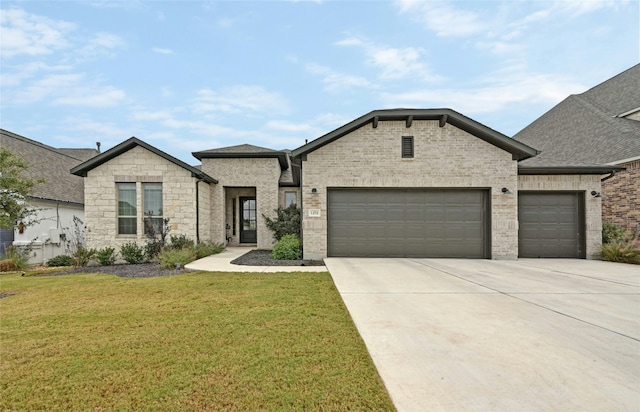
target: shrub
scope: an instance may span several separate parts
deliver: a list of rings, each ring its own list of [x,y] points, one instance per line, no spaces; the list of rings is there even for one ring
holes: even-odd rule
[[[602,247],[602,259],[607,261],[625,263],[640,264],[640,250],[636,249],[631,242],[616,242],[604,244]]]
[[[121,246],[120,253],[124,260],[131,264],[135,264],[143,262],[145,254],[143,248],[139,246],[134,242],[128,242]]]
[[[22,270],[26,269],[30,266],[29,261],[29,254],[30,252],[28,248],[22,248],[14,246],[11,246],[5,250],[5,254],[2,259],[1,271],[5,271]]]
[[[276,219],[271,219],[263,214],[267,228],[271,230],[276,241],[280,241],[285,235],[295,235],[297,238],[300,234],[301,222],[301,215],[300,210],[294,203],[285,208],[280,207],[274,210],[277,215]]]
[[[72,255],[74,262],[74,266],[78,267],[82,267],[86,266],[91,259],[97,254],[97,249],[89,249],[82,246],[78,246],[76,250]]]
[[[634,237],[630,231],[610,222],[603,222],[602,235],[602,244],[619,243],[625,243],[630,241]]]
[[[302,255],[300,240],[298,236],[291,234],[284,236],[275,244],[271,254],[271,257],[278,260],[294,260],[301,259]]]
[[[163,248],[163,242],[159,239],[153,238],[149,238],[145,243],[144,250],[144,254],[147,260],[154,260],[159,254]]]
[[[68,266],[73,266],[75,262],[73,257],[68,255],[59,255],[52,258],[47,261],[47,266],[53,267]]]
[[[196,258],[195,252],[191,248],[179,249],[164,248],[159,255],[160,263],[160,267],[166,269],[171,269],[176,267],[176,264],[180,264],[182,266],[195,260]]]
[[[188,238],[184,233],[180,235],[170,235],[170,242],[169,247],[174,249],[194,248],[195,243],[192,239]]]
[[[102,249],[97,252],[96,257],[101,266],[109,266],[114,264],[116,259],[115,249],[111,247],[107,247]]]
[[[201,258],[222,252],[225,248],[224,243],[202,242],[193,247],[197,259]]]

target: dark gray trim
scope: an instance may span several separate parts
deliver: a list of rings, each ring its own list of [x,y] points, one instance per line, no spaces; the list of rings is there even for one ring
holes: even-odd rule
[[[554,166],[528,166],[518,165],[518,175],[564,175],[587,174],[606,174],[618,171],[625,170],[625,168],[617,166]]]
[[[27,196],[28,199],[31,199],[35,201],[38,201],[46,203],[51,203],[64,205],[75,206],[80,208],[84,208],[84,203],[80,203],[76,202],[68,201],[53,199],[46,198],[34,196]]]
[[[132,137],[127,140],[112,148],[71,169],[72,174],[83,177],[87,177],[87,172],[120,155],[128,151],[137,146],[140,146],[165,159],[191,172],[192,176],[210,184],[213,183],[217,185],[218,181],[200,170],[150,145],[135,137]]]
[[[191,154],[199,160],[206,158],[277,158],[282,171],[288,169],[287,152],[281,151],[255,152],[214,152],[202,151],[200,152],[194,152]]]
[[[442,127],[446,122],[512,154],[513,160],[521,160],[536,156],[539,152],[531,147],[512,139],[457,112],[450,109],[391,109],[373,111],[350,122],[329,133],[314,140],[296,149],[291,153],[294,158],[299,158],[354,131],[370,122],[376,128],[378,121],[396,121],[400,120],[407,121],[410,116],[415,120],[437,120]]]

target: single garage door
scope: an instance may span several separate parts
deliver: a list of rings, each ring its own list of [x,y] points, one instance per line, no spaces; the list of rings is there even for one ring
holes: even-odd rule
[[[585,258],[585,237],[584,192],[520,192],[518,196],[519,242],[519,257],[528,258]]]
[[[490,258],[488,190],[430,189],[329,189],[328,194],[328,256],[341,257],[444,257],[469,258]]]

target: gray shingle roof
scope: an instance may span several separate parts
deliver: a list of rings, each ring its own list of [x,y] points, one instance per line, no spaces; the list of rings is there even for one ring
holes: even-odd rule
[[[279,162],[282,171],[289,169],[289,164],[288,160],[289,154],[285,151],[279,151],[267,148],[260,147],[248,144],[238,145],[195,152],[191,154],[199,160],[206,158],[277,158]]]
[[[260,147],[248,144],[240,144],[242,145],[237,145],[219,148],[196,152],[196,153],[203,154],[228,153],[240,154],[247,153],[263,153],[278,152],[272,149]]]
[[[89,154],[98,155],[97,149],[81,149],[76,151],[76,156],[71,155],[73,151],[56,149],[52,147],[5,130],[0,128],[0,145],[23,158],[29,164],[29,168],[25,171],[25,175],[33,179],[46,178],[45,183],[37,185],[32,192],[34,198],[66,202],[71,203],[84,204],[84,193],[83,178],[70,174],[70,169],[82,163]]]
[[[640,107],[640,64],[639,64],[581,94],[571,95],[514,136],[514,138],[542,151],[539,155],[521,162],[522,166],[579,166],[607,164],[640,156],[640,122],[616,116]]]

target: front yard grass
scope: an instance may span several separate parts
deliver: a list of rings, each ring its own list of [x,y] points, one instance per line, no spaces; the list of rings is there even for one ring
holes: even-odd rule
[[[43,277],[22,277],[16,273],[0,275],[0,292],[11,296],[0,299],[0,410],[161,410],[165,411],[204,410],[394,410],[393,405],[328,273],[247,274],[194,272],[176,276],[136,279],[90,274]]]

